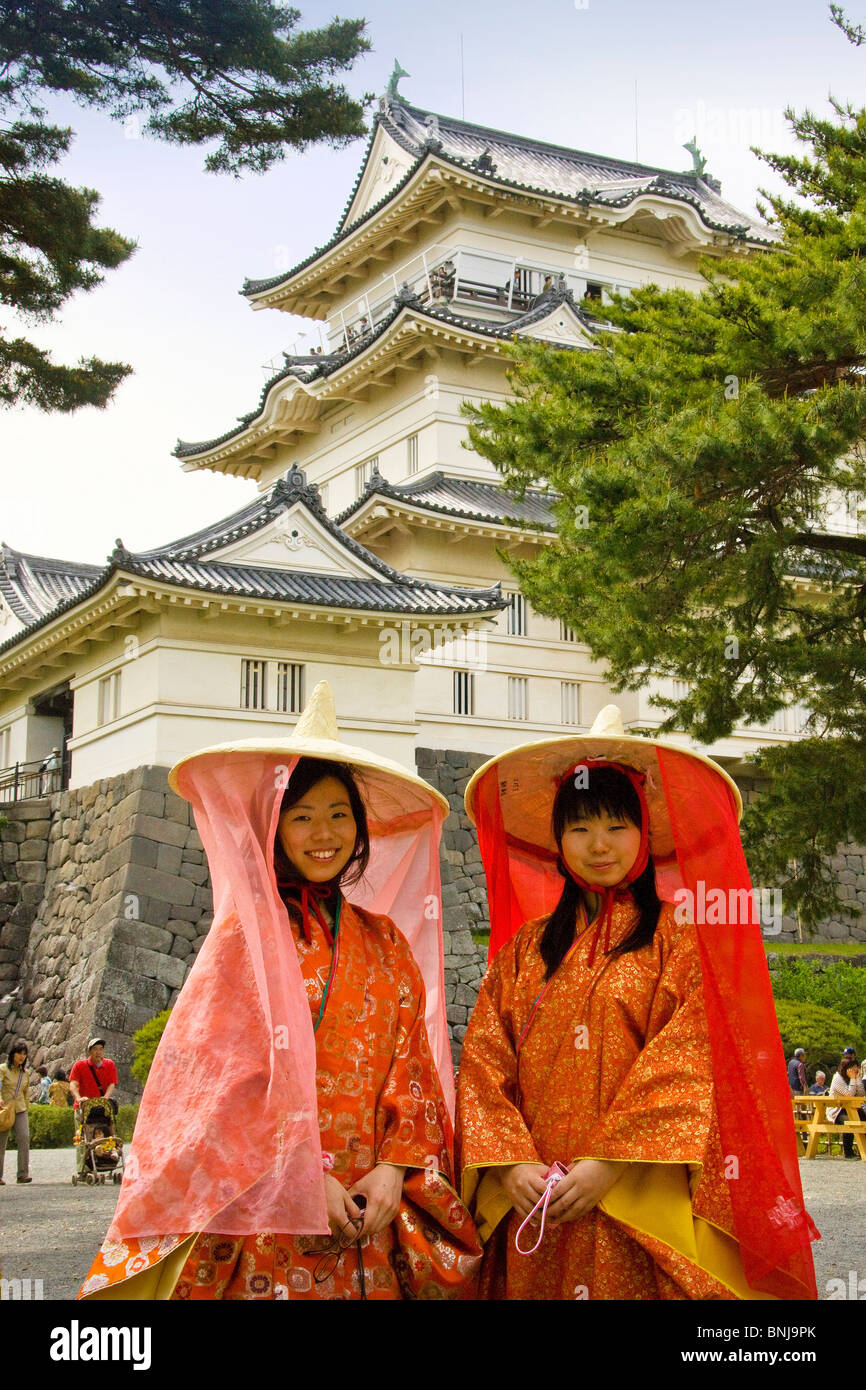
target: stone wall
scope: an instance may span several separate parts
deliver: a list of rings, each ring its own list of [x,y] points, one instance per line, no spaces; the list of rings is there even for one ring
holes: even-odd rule
[[[159,1011],[172,1005],[210,925],[212,910],[207,867],[188,804],[168,789],[165,768],[142,768],[84,788],[58,793],[38,804],[14,808],[15,820],[3,833],[6,896],[20,896],[0,937],[5,951],[18,957],[1,962],[7,983],[14,965],[19,992],[1,1008],[2,1051],[19,1035],[30,1042],[32,1061],[68,1070],[94,1032],[105,1037],[107,1054],[117,1061],[121,1096],[131,1098],[139,1089],[129,1073],[132,1033]],[[38,885],[31,864],[42,871]],[[36,885],[41,900],[34,906]]]

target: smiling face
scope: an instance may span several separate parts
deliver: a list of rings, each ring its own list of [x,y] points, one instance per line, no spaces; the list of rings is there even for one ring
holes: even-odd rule
[[[604,888],[616,886],[623,880],[635,863],[641,843],[641,829],[625,817],[603,813],[595,816],[567,818],[562,832],[561,853],[566,866],[577,876],[589,883]]]
[[[13,1053],[13,1065],[19,1067],[24,1065],[28,1056],[26,1049],[19,1049]]]
[[[351,859],[357,839],[357,827],[347,790],[336,777],[325,777],[305,792],[300,800],[280,815],[277,830],[278,839],[291,865],[306,879],[315,883],[327,882],[341,873]]]

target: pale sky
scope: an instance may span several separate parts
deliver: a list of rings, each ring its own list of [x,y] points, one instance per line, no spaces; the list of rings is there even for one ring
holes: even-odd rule
[[[265,176],[225,177],[202,173],[203,153],[138,138],[135,127],[59,102],[50,113],[58,124],[72,124],[77,138],[60,172],[68,181],[100,190],[102,203],[97,220],[138,241],[137,253],[98,288],[71,301],[58,323],[24,332],[68,362],[89,354],[128,362],[136,369],[105,410],[50,416],[29,408],[0,412],[0,538],[17,550],[102,564],[118,536],[134,552],[177,538],[241,507],[256,494],[254,482],[183,471],[171,452],[178,437],[193,441],[219,436],[256,405],[267,376],[261,366],[293,346],[306,324],[274,310],[255,313],[239,293],[244,277],[261,278],[296,264],[333,235],[360,165],[364,142],[337,153],[324,146],[288,158]],[[455,117],[467,120],[600,154],[635,159],[651,164],[678,170],[691,167],[682,143],[694,133],[726,200],[752,213],[757,189],[773,180],[747,148],[753,142],[775,150],[793,148],[782,114],[787,105],[828,115],[827,94],[855,102],[864,86],[866,52],[853,49],[830,21],[824,0],[731,0],[705,7],[690,0],[519,0],[447,0],[414,8],[388,0],[348,0],[339,13],[365,16],[374,51],[359,60],[346,83],[355,94],[383,91],[396,56],[411,75],[400,90],[413,105]],[[329,4],[303,6],[303,24],[316,27],[334,14]],[[23,330],[4,313],[4,330]],[[850,7],[850,18],[863,22],[866,12]]]

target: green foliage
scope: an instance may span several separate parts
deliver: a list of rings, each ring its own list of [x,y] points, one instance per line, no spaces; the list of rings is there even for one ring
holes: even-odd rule
[[[112,0],[40,0],[39,5],[0,0],[0,303],[15,313],[37,319],[51,318],[75,290],[88,290],[101,283],[101,272],[129,258],[135,243],[94,223],[100,196],[91,189],[75,189],[44,172],[68,151],[73,132],[44,123],[40,102],[48,94],[66,94],[117,119],[144,119],[142,132],[181,145],[209,145],[205,168],[232,173],[266,170],[290,149],[302,150],[320,139],[338,147],[364,133],[363,107],[334,79],[369,48],[363,19],[335,20],[318,30],[299,31],[300,11],[263,0],[155,0],[145,5],[117,4]],[[71,411],[85,405],[104,406],[131,368],[90,357],[73,366],[62,366],[24,337],[0,331],[0,406],[26,402],[46,410]]]
[[[170,1015],[170,1010],[164,1010],[150,1020],[134,1033],[133,1038],[134,1053],[131,1072],[143,1087],[146,1082],[157,1048]]]
[[[126,1144],[132,1139],[139,1108],[138,1104],[119,1105],[116,1121],[117,1134]]]
[[[29,1112],[30,1149],[50,1149],[72,1147],[74,1138],[76,1112],[70,1107],[59,1107],[51,1105],[31,1105]],[[139,1106],[135,1105],[119,1105],[116,1121],[117,1134],[126,1142],[131,1141]],[[17,1147],[13,1130],[9,1134],[7,1145],[11,1150]]]
[[[700,294],[645,285],[606,310],[615,330],[597,333],[598,351],[565,351],[526,341],[513,346],[512,400],[468,407],[470,446],[493,462],[517,497],[530,485],[550,491],[556,517],[556,538],[531,560],[506,559],[536,611],[565,620],[608,671],[614,690],[639,688],[658,675],[689,683],[683,698],[651,697],[665,715],[662,730],[681,728],[705,745],[727,736],[739,725],[762,724],[781,708],[800,701],[813,712],[806,742],[762,752],[758,768],[773,780],[773,792],[745,818],[747,850],[758,881],[782,888],[787,910],[798,910],[804,927],[849,912],[821,861],[838,843],[866,838],[866,800],[859,794],[866,771],[866,537],[826,531],[826,497],[866,494],[866,213],[866,113],[835,105],[835,122],[789,113],[794,132],[810,153],[804,160],[765,156],[796,195],[769,199],[779,241],[766,251],[702,261],[706,285]]]
[[[850,1018],[833,1010],[808,1003],[782,999],[775,999],[776,1014],[786,1059],[791,1057],[795,1048],[802,1047],[806,1050],[807,1073],[810,1080],[819,1069],[826,1073],[828,1086],[833,1072],[838,1066],[842,1050],[847,1045],[853,1045],[859,1059],[866,1055],[866,1042]]]
[[[779,999],[808,1003],[835,1011],[851,1019],[857,1032],[866,1038],[866,969],[842,961],[820,965],[816,962],[792,958],[775,964],[771,976],[774,996]],[[846,1038],[840,1045],[839,1052],[852,1041]]]
[[[31,1105],[28,1113],[29,1117],[30,1147],[44,1149],[72,1147],[75,1128],[74,1110],[70,1107],[61,1107],[50,1105]],[[6,1147],[15,1147],[14,1130],[10,1132]]]

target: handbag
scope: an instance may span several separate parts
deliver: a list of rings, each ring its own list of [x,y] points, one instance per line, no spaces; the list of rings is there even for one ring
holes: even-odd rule
[[[9,1102],[0,1109],[0,1133],[7,1132],[13,1127],[15,1120],[15,1105],[20,1087],[24,1076],[24,1071],[22,1067],[12,1101]]]

